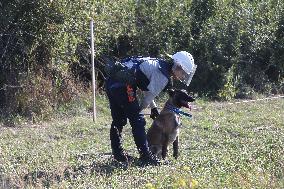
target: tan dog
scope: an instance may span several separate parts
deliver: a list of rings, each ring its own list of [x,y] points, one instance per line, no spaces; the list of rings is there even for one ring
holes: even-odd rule
[[[173,144],[173,156],[178,159],[178,147],[179,139],[178,139],[180,124],[180,108],[183,107],[189,108],[189,102],[193,102],[195,99],[187,94],[184,90],[175,90],[169,90],[169,98],[166,103],[159,115],[154,121],[152,125],[149,129],[147,134],[147,138],[151,152],[155,155],[159,157],[165,158],[167,154],[169,144]]]

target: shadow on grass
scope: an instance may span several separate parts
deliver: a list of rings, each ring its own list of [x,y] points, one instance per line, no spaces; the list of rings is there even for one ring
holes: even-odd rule
[[[107,161],[95,161],[92,163],[88,165],[81,165],[69,167],[64,168],[61,172],[60,174],[59,171],[51,172],[39,170],[27,173],[23,178],[25,185],[28,186],[32,185],[33,186],[38,186],[39,184],[44,187],[50,187],[54,184],[56,183],[60,183],[63,181],[70,181],[75,180],[79,178],[87,176],[104,175],[111,176],[115,170],[126,170],[130,167],[137,166],[141,166],[141,164],[138,159],[134,159],[129,163],[121,163],[116,161],[111,158],[108,158]]]

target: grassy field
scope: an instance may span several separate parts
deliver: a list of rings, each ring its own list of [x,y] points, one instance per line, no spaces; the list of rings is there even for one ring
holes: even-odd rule
[[[125,188],[268,188],[284,188],[284,99],[237,104],[215,102],[198,101],[194,104],[199,108],[192,111],[193,119],[182,118],[183,125],[180,136],[181,142],[180,150],[181,154],[179,159],[175,160],[170,156],[164,165],[156,167],[140,167],[137,158],[131,165],[119,164],[111,160],[109,142],[109,131],[111,120],[106,99],[100,98],[98,102],[98,122],[94,124],[91,118],[81,106],[82,111],[66,114],[61,113],[58,117],[51,121],[38,124],[20,124],[12,127],[1,123],[0,128],[0,188]],[[124,130],[124,147],[128,153],[138,158],[131,132],[131,128],[128,124]],[[147,117],[148,123],[147,128],[152,122]]]

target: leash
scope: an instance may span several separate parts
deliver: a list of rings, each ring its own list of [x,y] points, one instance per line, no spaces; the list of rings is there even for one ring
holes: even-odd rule
[[[169,110],[177,114],[177,115],[181,115],[185,116],[189,118],[192,118],[192,115],[183,111],[178,108],[172,106],[166,105],[165,107]]]

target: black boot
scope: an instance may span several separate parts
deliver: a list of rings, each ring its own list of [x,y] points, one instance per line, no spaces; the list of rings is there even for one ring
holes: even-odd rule
[[[133,160],[133,157],[124,152],[120,152],[122,153],[115,153],[113,154],[114,160],[118,161],[119,162],[129,162]]]

